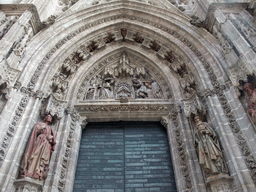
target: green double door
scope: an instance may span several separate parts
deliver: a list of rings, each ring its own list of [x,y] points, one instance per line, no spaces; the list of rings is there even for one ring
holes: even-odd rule
[[[167,192],[172,192],[177,191],[175,181],[168,140],[166,130],[160,123],[156,122],[109,122],[107,123],[89,123],[84,131],[83,130],[81,141],[73,190],[73,192],[145,192],[150,191]]]

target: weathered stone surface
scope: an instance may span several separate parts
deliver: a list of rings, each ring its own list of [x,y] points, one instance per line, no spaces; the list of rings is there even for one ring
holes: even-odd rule
[[[72,191],[74,182],[82,129],[86,129],[87,122],[132,121],[161,121],[167,131],[175,176],[177,191],[221,191],[220,187],[208,187],[198,160],[194,145],[194,137],[195,126],[192,119],[198,114],[212,127],[218,136],[231,179],[224,179],[220,186],[227,187],[227,182],[231,191],[255,191],[256,177],[256,150],[255,127],[247,111],[247,95],[239,83],[255,73],[256,60],[255,17],[255,2],[231,0],[227,3],[208,0],[203,1],[181,0],[175,1],[161,0],[153,1],[149,0],[107,1],[46,0],[14,1],[10,4],[0,4],[0,75],[5,81],[9,81],[8,98],[6,92],[0,91],[0,188],[4,191],[15,191],[14,183],[17,178],[19,168],[32,128],[46,112],[55,116],[56,121],[52,126],[56,134],[57,145],[50,161],[48,176],[42,187],[43,191]],[[147,178],[139,178],[137,183],[131,177],[127,185],[138,189]],[[200,25],[191,25],[190,20],[199,21]]]

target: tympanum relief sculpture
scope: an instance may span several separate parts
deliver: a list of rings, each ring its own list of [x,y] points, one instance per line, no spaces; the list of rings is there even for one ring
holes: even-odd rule
[[[127,58],[125,53],[123,53],[118,64],[113,64],[105,67],[101,73],[96,75],[90,79],[88,84],[86,94],[85,92],[84,100],[112,99],[119,99],[121,100],[125,98],[130,100],[137,99],[162,99],[162,92],[157,82],[143,66],[131,64]]]
[[[28,142],[27,148],[22,161],[20,168],[20,177],[23,178],[28,177],[40,180],[43,180],[47,178],[47,177],[51,155],[54,150],[56,143],[54,131],[50,125],[52,121],[52,116],[50,115],[46,115],[43,121],[40,122],[35,125],[31,134],[30,138]]]

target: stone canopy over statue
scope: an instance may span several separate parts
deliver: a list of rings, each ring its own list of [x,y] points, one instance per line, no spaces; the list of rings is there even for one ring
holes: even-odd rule
[[[113,64],[105,67],[103,71],[99,74],[92,77],[88,84],[87,90],[84,96],[84,100],[114,99],[119,99],[126,98],[131,100],[136,99],[161,99],[163,96],[161,89],[157,82],[147,70],[143,66],[130,64],[130,63],[124,52],[120,59],[118,64]]]
[[[224,174],[228,173],[228,172],[222,152],[218,137],[214,130],[211,127],[208,123],[202,121],[199,116],[197,116],[193,119],[195,119],[196,130],[195,131],[195,145],[199,160],[199,163],[204,172],[207,178],[208,177],[214,175],[220,174]]]
[[[42,180],[46,179],[49,168],[49,164],[51,155],[54,150],[56,143],[54,131],[50,125],[52,121],[52,116],[50,115],[46,115],[48,116],[45,116],[44,120],[36,124],[34,127],[27,145],[27,148],[22,161],[20,168],[21,168],[20,173],[20,177],[22,178],[26,177],[30,177],[35,179]]]

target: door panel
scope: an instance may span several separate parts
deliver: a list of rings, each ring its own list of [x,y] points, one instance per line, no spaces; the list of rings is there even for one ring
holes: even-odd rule
[[[112,123],[90,123],[83,132],[82,135],[77,165],[73,191],[76,192],[110,192],[157,191],[161,192],[166,191],[176,191],[174,175],[166,130],[158,122],[114,122]]]

